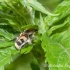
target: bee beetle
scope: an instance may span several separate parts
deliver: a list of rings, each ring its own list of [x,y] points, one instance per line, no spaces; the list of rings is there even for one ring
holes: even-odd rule
[[[15,47],[19,50],[24,46],[26,45],[24,44],[32,44],[32,39],[34,38],[34,34],[37,30],[38,29],[29,28],[31,29],[27,29],[22,32],[17,38],[15,42]]]

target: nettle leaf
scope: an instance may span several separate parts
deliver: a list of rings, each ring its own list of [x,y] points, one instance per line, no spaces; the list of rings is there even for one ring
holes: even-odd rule
[[[59,69],[64,70],[66,70],[64,69],[69,70],[70,60],[69,61],[70,56],[69,53],[70,55],[69,49],[70,51],[69,45],[70,47],[70,29],[69,27],[70,23],[69,25],[70,20],[69,15],[70,17],[70,1],[68,0],[64,1],[60,4],[57,7],[53,13],[55,14],[52,14],[45,9],[40,3],[35,0],[28,0],[24,2],[26,3],[20,3],[23,1],[13,0],[15,1],[10,0],[6,0],[5,2],[6,8],[4,5],[4,10],[2,6],[1,8],[2,11],[0,11],[1,13],[0,12],[1,17],[0,18],[4,20],[1,21],[1,25],[2,23],[6,23],[14,28],[15,28],[16,31],[20,31],[25,30],[23,29],[30,27],[28,28],[32,27],[34,28],[38,26],[37,30],[39,27],[39,32],[37,33],[41,34],[39,38],[40,38],[39,41],[34,42],[37,43],[37,42],[42,45],[38,45],[38,46],[42,46],[43,50],[42,51],[44,50],[46,59],[45,60],[49,65],[49,69],[52,70],[59,70]],[[14,43],[9,40],[11,40],[15,38],[15,34],[14,36],[13,33],[9,33],[7,30],[3,30],[3,29],[4,28],[0,29],[0,36],[1,40],[0,45],[0,69],[3,70],[4,70],[4,66],[8,63],[10,63],[12,60],[12,56],[18,53],[19,52],[15,49],[14,44]],[[38,20],[40,25],[31,25],[36,23],[34,21],[35,10],[40,11],[40,12],[45,14],[49,16],[46,17],[45,24],[42,16],[40,13],[40,20],[38,17]],[[32,45],[30,45],[22,49],[20,53],[23,54],[23,53],[27,54],[28,53],[33,49]],[[24,69],[28,69],[27,66],[30,67],[31,70],[30,64],[31,62],[31,56],[29,62],[30,63],[27,63],[25,61],[24,65]],[[63,27],[68,28],[63,31],[61,30],[64,29]],[[27,60],[26,61],[27,61],[29,56],[27,56]],[[63,32],[58,32],[60,30]],[[6,9],[6,13],[5,15],[5,11]],[[47,27],[48,29],[46,32]],[[37,50],[37,49],[38,48],[34,49]],[[44,60],[45,59],[41,60],[44,61]],[[58,14],[60,15],[55,15]],[[41,61],[40,63],[42,64]],[[8,9],[8,13],[7,11]],[[42,34],[42,38],[41,36]],[[41,38],[41,42],[40,40]],[[28,64],[27,65],[26,65],[25,64]],[[39,66],[41,66],[40,64]],[[27,26],[24,26],[25,25]],[[3,39],[5,40],[2,40]],[[43,56],[44,58],[44,55]]]
[[[12,41],[9,40],[13,40],[15,37],[13,34],[8,32],[8,31],[1,29],[0,30],[0,66],[1,70],[4,70],[4,66],[9,63],[11,62],[12,56],[13,55],[17,53],[19,52],[15,49],[14,44]]]
[[[69,44],[68,46],[69,42],[68,41],[70,40],[66,39],[68,40],[67,43],[65,41],[63,45],[63,43],[60,43],[50,38],[45,34],[43,34],[42,39],[42,47],[46,53],[45,55],[46,59],[45,61],[49,63],[49,69],[51,70],[55,70],[53,69],[57,70],[62,69],[62,70],[67,69],[69,70],[70,60],[69,62],[70,55],[70,51],[69,53],[70,48],[69,50]],[[61,68],[60,69],[60,67],[61,67]]]
[[[4,13],[4,11],[0,11],[0,17],[4,17],[1,19],[5,19],[7,20],[10,19],[8,20],[12,19],[15,20],[12,18],[16,18],[15,17],[7,13],[6,14],[7,9]],[[6,7],[5,6],[5,8],[6,8]],[[9,9],[9,11],[10,11],[10,10]]]
[[[48,24],[49,28],[47,31],[47,33],[43,34],[42,35],[42,39],[41,37],[42,41],[42,47],[44,50],[46,54],[45,53],[46,60],[44,61],[48,62],[49,66],[49,69],[52,70],[60,70],[58,69],[65,70],[69,70],[70,68],[70,60],[69,62],[70,55],[70,51],[69,53],[70,47],[69,49],[70,45],[70,7],[69,9],[70,5],[70,1],[68,0],[69,1],[64,1],[60,4],[58,5],[54,12],[55,13],[60,13],[60,15],[56,17],[54,16],[55,17],[48,16],[46,19],[46,24]]]
[[[22,54],[24,53],[25,54],[29,53],[32,50],[33,47],[32,46],[27,46],[27,47],[25,46],[23,49],[22,48],[20,53]],[[26,48],[25,47],[26,47]]]
[[[50,26],[54,25],[54,24],[58,25],[56,24],[62,24],[62,22],[67,18],[65,17],[69,16],[70,12],[70,1],[63,1],[63,2],[59,4],[56,8],[53,13],[59,14],[60,15],[53,17],[55,16],[48,16],[45,20],[46,23]],[[49,23],[49,21],[50,21],[50,22]]]
[[[30,28],[33,28],[38,29],[38,26],[36,25],[29,24],[21,27],[23,30]]]
[[[42,34],[46,32],[45,25],[45,23],[44,23],[42,15],[40,13],[40,23],[38,25],[39,29],[38,32]]]
[[[49,35],[62,32],[68,29],[70,24],[69,22],[70,22],[68,18],[69,18],[68,16],[67,20],[63,21],[65,22],[59,25],[52,26],[48,31],[48,35]]]
[[[23,1],[18,1],[14,0],[12,3],[12,0],[8,0],[10,1],[5,1],[8,6],[13,10],[14,10],[15,14],[19,15],[21,17],[20,19],[21,21],[21,18],[23,19],[22,22],[23,20],[27,23],[25,24],[31,23],[29,24],[34,24],[34,21],[32,15],[33,17],[32,13],[31,15],[32,11],[30,13],[29,9],[24,6],[24,2],[23,5],[21,2]]]
[[[3,48],[11,46],[15,43],[11,42],[7,42],[1,41],[0,44],[0,48]]]
[[[0,36],[2,36],[8,40],[11,40],[15,38],[16,37],[12,34],[2,29],[0,29]]]
[[[53,39],[55,40],[56,40],[64,46],[62,47],[66,50],[62,52],[59,57],[58,63],[64,64],[62,63],[64,63],[65,65],[64,69],[66,66],[69,70],[70,66],[70,61],[69,63],[70,54],[69,49],[70,51],[70,27],[68,30],[59,34],[58,35],[58,36]],[[61,58],[62,55],[63,58]],[[56,36],[55,34],[54,36]],[[53,38],[53,36],[51,37]],[[65,56],[64,54],[65,52]],[[66,52],[67,52],[67,53],[66,54]]]
[[[40,3],[35,0],[29,0],[27,4],[31,6],[36,10],[41,11],[43,13],[48,14],[46,15],[56,16],[58,14],[53,14],[47,11]]]
[[[17,53],[19,52],[17,51],[16,50],[14,46],[12,47],[8,47],[4,49],[0,49],[0,66],[4,67],[4,66],[12,61],[12,55],[16,54]]]

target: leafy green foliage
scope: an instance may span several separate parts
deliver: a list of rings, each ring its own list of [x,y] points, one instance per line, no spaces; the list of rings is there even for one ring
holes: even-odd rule
[[[36,70],[54,70],[54,69],[57,70],[61,69],[62,70],[69,70],[70,60],[69,62],[70,54],[70,36],[70,1],[68,0],[63,1],[61,4],[59,4],[53,12],[53,13],[48,12],[40,3],[35,0],[13,0],[15,1],[9,0],[2,0],[4,1],[0,1],[1,2],[0,5],[0,69],[3,70],[4,70],[4,66],[8,65],[7,64],[12,62],[12,60],[14,61],[12,66],[13,66],[15,68],[9,68],[9,70],[13,69],[12,70],[17,69],[14,66],[16,65],[19,69],[17,70],[20,70],[20,68],[21,67],[22,66],[21,70],[24,69],[27,70],[27,69],[32,70],[30,69],[35,70],[36,67]],[[21,51],[17,50],[14,45],[14,40],[19,34],[19,33],[28,28],[34,28],[38,29],[38,31],[35,35],[35,40],[34,38],[33,44],[29,45],[26,45],[23,49],[22,47]],[[19,57],[21,57],[21,58],[18,62],[18,63],[16,63],[16,59]],[[36,14],[37,10],[38,12],[39,17],[38,18]],[[20,65],[20,66],[19,67],[18,64]],[[18,56],[16,55],[19,54]],[[21,64],[20,64],[19,63],[21,62]],[[43,16],[44,15],[46,16]],[[48,68],[49,66],[49,69]]]
[[[20,54],[26,53],[24,54],[26,54],[30,52],[33,48],[33,45],[28,46],[23,48],[21,51],[16,50],[15,46],[14,45],[14,41],[13,41],[16,36],[18,36],[19,33],[23,31],[23,30],[27,28],[33,28],[31,27],[39,29],[38,28],[38,24],[36,24],[36,22],[39,23],[38,22],[34,20],[37,18],[35,18],[35,14],[34,14],[35,12],[36,11],[32,9],[35,7],[35,9],[44,13],[48,15],[52,14],[45,10],[45,8],[36,1],[31,1],[19,0],[21,1],[16,0],[12,1],[13,0],[2,0],[4,1],[0,1],[1,2],[0,5],[0,58],[1,56],[0,61],[1,61],[0,64],[0,69],[3,70],[5,65],[8,63],[10,63],[13,56],[14,54],[16,58],[16,54],[20,52]],[[40,5],[38,6],[43,8],[41,9],[40,9],[36,6],[38,5],[33,5],[34,2]],[[39,42],[36,40],[35,42],[36,44],[34,44],[34,45],[38,44],[36,42]],[[30,61],[27,63],[30,64]],[[37,19],[38,21],[40,20],[38,19]],[[31,56],[30,59],[32,59]],[[33,7],[30,7],[31,6]]]
[[[70,24],[70,18],[68,17],[70,17],[69,13],[70,15],[70,10],[69,5],[70,7],[70,1],[64,1],[60,4],[59,4],[53,13],[57,13],[58,14],[59,13],[61,15],[54,17],[50,16],[46,18],[45,22],[48,27],[49,25],[48,31],[47,29],[47,34],[44,33],[42,36],[42,46],[44,50],[46,53],[45,55],[46,59],[45,61],[49,63],[49,66],[50,70],[55,70],[53,69],[57,70],[61,69],[62,70],[69,70],[70,61],[69,63],[70,54],[69,50],[70,50],[69,48],[70,44],[69,46],[70,38],[70,33],[69,35],[70,31],[69,33],[70,29],[70,26],[69,28]]]
[[[28,4],[34,8],[35,10],[42,11],[40,12],[50,15],[54,15],[49,12],[47,11],[46,10],[41,4],[36,1],[32,0],[31,0],[27,2],[29,3]]]

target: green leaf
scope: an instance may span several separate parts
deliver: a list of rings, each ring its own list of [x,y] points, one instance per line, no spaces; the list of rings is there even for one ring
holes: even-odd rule
[[[17,51],[16,51],[15,47],[8,47],[4,49],[0,49],[0,66],[4,67],[6,64],[11,62],[12,56],[13,55],[19,52]]]
[[[14,43],[12,42],[1,41],[0,44],[0,48],[3,48],[12,46]]]
[[[53,26],[48,30],[48,35],[51,35],[53,32],[56,33],[60,31],[61,33],[64,29],[65,31],[67,27],[68,29],[69,25],[70,25],[68,20],[64,20],[66,21],[62,24]]]
[[[22,1],[16,1],[16,0],[12,2],[12,0],[9,1],[5,1],[6,2],[6,5],[10,6],[11,9],[12,9],[12,11],[14,11],[14,13],[18,14],[16,15],[17,18],[17,15],[19,15],[18,19],[20,17],[20,20],[21,20],[21,17],[23,22],[26,24],[34,24],[33,15],[31,13],[33,13],[29,11],[29,9],[24,6],[24,3],[21,3]],[[18,6],[18,5],[20,5]],[[26,21],[24,22],[24,21]],[[24,21],[23,20],[24,20]],[[25,22],[26,22],[26,23]]]
[[[56,24],[62,24],[63,21],[69,16],[70,12],[70,1],[63,1],[63,2],[59,4],[56,8],[53,13],[55,14],[59,14],[60,15],[53,17],[55,16],[50,16],[46,17],[45,22],[50,26],[54,25],[54,24],[58,25]],[[50,21],[50,22],[49,23],[49,21]]]
[[[22,51],[19,53],[23,54],[22,53],[26,54],[30,52],[31,51],[33,47],[31,46],[26,46],[28,47],[24,46],[26,47],[20,50]]]
[[[0,66],[3,66],[7,64],[8,63],[10,63],[11,59],[11,55],[7,54],[7,55],[2,56],[4,55],[0,55],[1,56],[0,61]]]
[[[21,27],[23,30],[30,28],[33,28],[38,29],[38,26],[36,25],[29,24]]]
[[[4,5],[1,5],[0,8],[0,27],[3,29],[0,29],[0,67],[1,65],[0,69],[4,69],[4,66],[9,63],[13,61],[11,60],[14,54],[16,57],[16,54],[20,51],[16,50],[16,49],[14,45],[13,45],[14,43],[9,40],[11,40],[15,38],[15,36],[17,36],[18,33],[15,31],[20,31],[20,32],[25,29],[28,28],[37,28],[39,32],[38,31],[36,42],[34,39],[33,45],[25,46],[25,48],[21,49],[21,51],[19,55],[20,57],[21,57],[19,62],[18,63],[16,67],[17,67],[16,70],[19,68],[19,70],[22,65],[24,67],[21,69],[27,70],[27,69],[31,70],[31,66],[30,65],[33,54],[34,55],[38,62],[40,67],[40,69],[44,69],[46,70],[46,67],[44,67],[44,58],[47,63],[48,61],[49,69],[52,70],[69,70],[70,60],[69,61],[70,57],[70,47],[69,49],[70,45],[70,1],[68,0],[63,1],[62,3],[57,6],[53,13],[53,14],[49,12],[38,2],[36,1],[38,0],[23,0],[25,1],[21,0],[20,1],[18,0],[13,0],[15,1],[9,0],[5,0]],[[12,26],[12,28],[8,27],[8,31],[7,29],[6,31],[2,25],[7,25]],[[38,15],[39,14],[40,14],[40,18],[38,17],[36,17],[35,10],[39,11]],[[44,23],[44,18],[40,13],[42,13],[46,15],[48,15],[45,20],[45,22]],[[12,32],[10,34],[9,29],[12,29],[13,28],[16,33],[14,34],[16,35],[12,34],[15,32],[10,31]],[[30,52],[32,56],[29,55],[28,57],[27,53],[28,55]],[[14,60],[14,68],[15,66],[16,60],[15,62]],[[35,18],[37,23],[34,22]],[[44,57],[45,54],[46,60]],[[23,64],[19,63],[22,62]],[[25,2],[25,3],[22,2],[26,1]],[[27,57],[24,57],[26,56],[27,54]],[[13,70],[15,68],[11,69]],[[19,66],[20,64],[20,67],[17,66]],[[21,56],[20,55],[21,54],[22,54]],[[23,55],[24,55],[23,57],[22,55]],[[9,68],[8,70],[10,70]],[[60,15],[57,15],[58,14]],[[38,25],[35,25],[36,24]]]
[[[0,36],[2,36],[6,38],[7,40],[11,40],[15,38],[16,37],[12,34],[2,29],[0,29]]]
[[[40,13],[40,23],[38,25],[39,29],[39,33],[43,34],[44,33],[46,32],[45,25],[45,23],[44,23],[42,15]]]
[[[40,3],[35,0],[29,0],[27,3],[28,5],[33,7],[34,9],[42,12],[43,13],[48,14],[46,15],[56,16],[56,14],[52,14],[45,9]]]
[[[69,70],[70,60],[69,62],[70,55],[70,51],[69,53],[70,47],[69,49],[70,45],[69,42],[70,44],[70,28],[66,31],[58,34],[53,34],[55,35],[51,36],[51,38],[46,35],[48,34],[43,34],[42,37],[42,47],[46,53],[45,55],[46,59],[45,61],[49,63],[49,66],[50,70],[55,70],[53,69],[58,70],[60,69],[65,70]]]

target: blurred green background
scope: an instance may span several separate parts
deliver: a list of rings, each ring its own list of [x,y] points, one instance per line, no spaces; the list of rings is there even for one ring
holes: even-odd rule
[[[28,70],[32,70],[30,67],[29,61],[32,59],[26,57],[30,56],[29,57],[32,55],[29,53],[27,54],[23,55],[25,54],[23,54],[19,56],[19,54],[14,57],[14,61],[11,61],[13,62],[8,65],[6,65],[5,70]],[[53,12],[53,11],[57,6],[57,5],[63,1],[64,0],[38,0],[48,11]],[[35,65],[32,67],[36,67],[33,69],[38,70],[39,70],[39,67]],[[24,59],[24,57],[25,57],[25,58]],[[26,60],[26,58],[27,58],[27,59]],[[25,69],[23,69],[23,68],[24,68]]]

